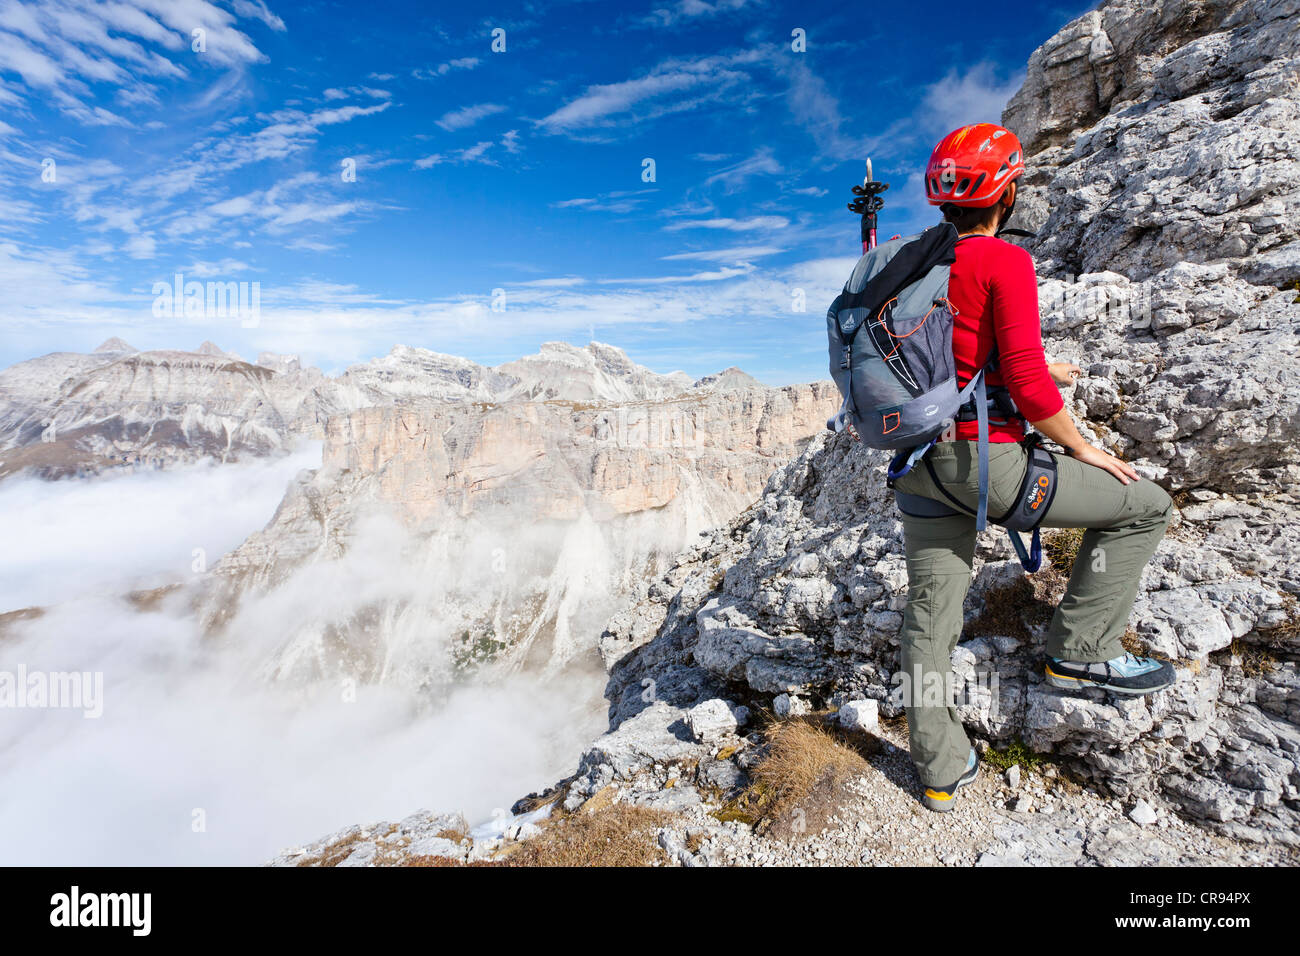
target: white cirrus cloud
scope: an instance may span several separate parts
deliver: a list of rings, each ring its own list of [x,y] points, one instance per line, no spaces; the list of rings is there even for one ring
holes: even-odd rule
[[[500,104],[488,103],[482,103],[447,112],[434,123],[445,131],[454,131],[472,126],[489,116],[504,112],[506,108]]]
[[[744,69],[763,60],[769,55],[763,50],[754,49],[728,55],[719,55],[690,59],[670,59],[659,64],[642,76],[613,83],[590,85],[579,95],[537,122],[538,128],[551,133],[577,134],[612,126],[645,121],[718,101],[732,93],[740,94],[750,85],[751,75]],[[734,105],[736,99],[734,95],[728,101]]]
[[[415,160],[413,166],[417,169],[427,169],[443,164],[462,165],[478,164],[492,166],[501,165],[489,153],[495,146],[500,146],[510,153],[518,153],[522,147],[518,146],[516,131],[510,131],[503,136],[499,142],[489,140],[477,142],[472,146],[448,152],[431,154]]]
[[[481,61],[476,57],[463,57],[447,61],[430,68],[419,67],[412,70],[411,75],[417,79],[432,79],[446,75],[452,72],[475,69]]]
[[[921,129],[934,137],[941,136],[952,130],[968,124],[983,122],[1000,123],[1002,111],[1023,82],[1023,70],[1001,79],[997,67],[990,62],[979,62],[965,71],[951,70],[943,78],[926,89],[917,119]]]
[[[660,257],[664,261],[691,260],[725,262],[741,261],[779,254],[786,251],[780,247],[768,246],[741,246],[720,249],[693,251],[678,253]]]
[[[759,231],[783,229],[789,225],[789,220],[782,216],[755,216],[742,219],[722,217],[698,220],[688,220],[671,223],[664,227],[664,231],[677,231],[694,228],[717,229],[736,232]]]
[[[748,7],[760,6],[761,0],[697,0],[678,0],[673,6],[654,9],[651,14],[644,18],[643,22],[649,25],[663,27],[679,25],[690,21],[705,20]]]
[[[760,149],[752,156],[725,168],[707,177],[704,182],[704,186],[720,185],[728,193],[737,191],[745,186],[752,177],[763,175],[780,175],[786,171],[773,156],[770,148],[765,147]]]
[[[562,209],[572,208],[587,211],[607,212],[622,214],[638,210],[649,194],[657,193],[656,187],[639,190],[629,190],[607,192],[595,197],[578,197],[551,203],[551,208]]]
[[[9,0],[0,6],[0,70],[20,75],[29,95],[45,98],[64,114],[87,126],[134,126],[130,119],[89,101],[98,85],[112,86],[117,101],[125,107],[149,107],[157,103],[157,94],[151,80],[187,78],[200,63],[238,72],[267,58],[240,26],[241,19],[258,21],[273,30],[284,31],[284,23],[260,0],[235,0],[230,5],[200,0],[44,0],[38,5]],[[0,100],[9,101],[14,94],[6,93]],[[201,49],[191,48],[202,39]]]

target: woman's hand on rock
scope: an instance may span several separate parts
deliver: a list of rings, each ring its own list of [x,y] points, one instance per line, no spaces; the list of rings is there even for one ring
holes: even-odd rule
[[[1049,364],[1048,369],[1051,376],[1058,386],[1069,386],[1074,384],[1081,371],[1080,367],[1073,363],[1063,362]]]

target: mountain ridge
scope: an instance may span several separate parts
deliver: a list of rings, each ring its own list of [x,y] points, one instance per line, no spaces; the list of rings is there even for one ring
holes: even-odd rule
[[[767,388],[755,381],[692,380],[683,374],[661,375],[635,363],[618,347],[594,342],[583,348],[560,342],[545,342],[538,353],[491,368],[460,357],[399,344],[386,355],[352,365],[333,378],[293,356],[264,352],[252,363],[206,340],[194,351],[172,349],[138,350],[114,336],[90,353],[54,352],[0,370],[0,477],[26,471],[49,479],[127,465],[159,467],[206,458],[222,461],[283,452],[296,438],[321,438],[329,416],[367,407],[430,402],[500,403],[555,400],[614,403],[663,400],[694,389],[713,390],[742,386]]]

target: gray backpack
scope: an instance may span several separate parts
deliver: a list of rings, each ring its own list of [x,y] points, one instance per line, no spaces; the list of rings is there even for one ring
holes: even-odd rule
[[[996,355],[962,387],[958,386],[952,347],[954,308],[947,298],[949,268],[955,260],[956,228],[944,222],[917,235],[889,240],[864,254],[826,316],[831,374],[844,399],[840,411],[827,425],[837,432],[851,425],[869,447],[897,451],[888,471],[890,484],[921,461],[937,439],[965,413],[978,422],[979,502],[974,514],[978,531],[987,523],[989,411],[1016,414],[1006,389],[988,389],[983,373],[996,365]],[[1012,530],[1033,530],[1033,553],[1027,553],[1017,534],[1010,535],[1026,570],[1036,570],[1042,558],[1037,527],[1055,491],[1055,460],[1042,448],[1033,448],[1025,483],[1040,491],[1029,513],[1018,507],[993,521]],[[936,517],[970,511],[952,498],[959,511],[931,499],[896,492],[900,508],[910,515]]]
[[[891,240],[864,254],[826,316],[831,373],[844,398],[841,421],[850,422],[867,445],[877,449],[900,450],[926,445],[954,422],[959,411],[984,379],[980,372],[962,389],[958,388],[952,350],[953,309],[946,297],[950,265],[955,261],[956,228],[946,222],[913,236]]]

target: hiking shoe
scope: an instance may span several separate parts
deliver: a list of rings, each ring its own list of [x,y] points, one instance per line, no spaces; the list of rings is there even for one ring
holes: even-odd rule
[[[1127,654],[1101,662],[1072,662],[1051,656],[1045,668],[1047,683],[1058,688],[1072,689],[1094,687],[1122,694],[1145,695],[1167,688],[1175,682],[1175,670],[1170,662]]]
[[[926,787],[922,799],[923,804],[929,809],[939,812],[949,812],[955,807],[954,797],[958,789],[974,782],[978,774],[978,756],[972,748],[968,761],[967,768],[960,778],[952,785],[945,787]]]

